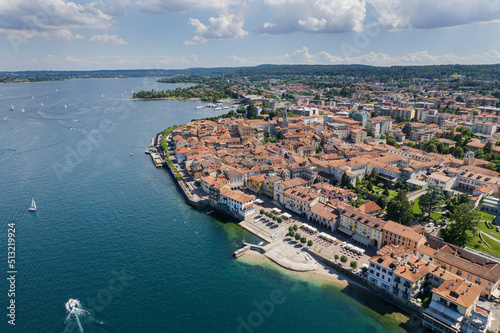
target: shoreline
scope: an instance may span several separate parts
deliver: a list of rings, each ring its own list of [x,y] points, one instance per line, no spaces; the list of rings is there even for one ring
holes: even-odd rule
[[[336,286],[344,288],[351,285],[350,281],[336,272],[331,268],[323,264],[318,262],[318,269],[311,271],[297,271],[289,269],[280,265],[263,254],[253,250],[249,250],[242,256],[236,259],[246,264],[264,266],[268,266],[286,275],[295,277],[307,282],[318,282],[321,284],[333,284]]]
[[[280,258],[285,258],[284,253],[280,249],[287,252],[289,245],[284,243],[279,243],[267,250],[267,255],[251,249],[246,252],[234,260],[239,260],[245,264],[259,266],[274,269],[280,273],[308,283],[316,285],[329,286],[343,289],[349,287],[353,287],[360,291],[374,296],[397,309],[397,315],[407,319],[399,322],[411,322],[414,317],[412,313],[391,301],[379,295],[373,290],[357,282],[332,266],[326,264],[315,256],[318,254],[305,250],[314,263],[315,269],[299,270],[295,269],[289,265],[296,262],[289,257],[282,263],[280,263]],[[177,182],[179,188],[190,205],[200,210],[200,208],[192,203],[188,195],[181,186],[179,179],[172,179]],[[242,226],[242,221],[237,225],[241,228],[262,239],[264,239],[258,230],[250,230]],[[170,175],[174,176],[172,169],[168,167]],[[267,246],[274,244],[271,241]],[[296,252],[293,248],[291,252]],[[302,265],[300,262],[295,263]]]
[[[199,98],[187,98],[189,99],[173,97],[153,98],[134,98],[130,97],[132,98],[123,98],[122,100],[142,101],[155,100],[170,100],[189,101],[200,101],[203,99]]]

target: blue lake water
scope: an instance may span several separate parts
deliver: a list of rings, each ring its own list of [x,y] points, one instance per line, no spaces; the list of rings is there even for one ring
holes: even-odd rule
[[[342,289],[333,285],[315,284],[288,275],[270,265],[256,266],[231,258],[243,239],[258,241],[230,219],[219,216],[209,216],[187,205],[166,170],[156,169],[144,151],[153,136],[168,126],[222,113],[209,109],[194,110],[199,101],[129,101],[132,91],[173,88],[177,85],[158,84],[151,78],[141,79],[83,79],[54,82],[0,85],[0,252],[0,315],[0,332],[80,332],[73,316],[67,319],[65,304],[71,298],[77,298],[86,312],[80,314],[84,332],[401,332],[414,329],[396,309],[354,288]],[[16,223],[16,326],[7,325],[8,288],[7,243],[8,223]],[[32,197],[37,201],[37,213],[27,212]]]

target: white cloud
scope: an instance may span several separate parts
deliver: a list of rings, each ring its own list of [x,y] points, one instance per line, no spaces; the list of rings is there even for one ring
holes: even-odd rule
[[[257,29],[257,32],[272,34],[288,33],[299,31],[318,33],[334,33],[356,31],[362,31],[366,13],[365,0],[264,0],[272,14],[274,22],[269,22],[264,24]]]
[[[367,0],[375,9],[380,16],[378,22],[374,25],[383,29],[426,29],[457,26],[487,22],[500,21],[500,2],[488,0],[421,0],[417,1],[399,0]]]
[[[82,5],[62,0],[20,0],[16,1],[0,1],[0,37],[5,37],[11,39],[16,39],[20,38],[27,39],[39,36],[43,37],[49,40],[66,40],[83,39],[83,36],[71,31],[73,29],[90,28],[95,29],[106,29],[110,27],[112,23],[112,17],[106,14],[96,6],[94,2],[89,3]]]
[[[465,56],[460,56],[451,53],[438,55],[432,55],[425,51],[409,53],[399,56],[391,56],[387,54],[371,52],[357,56],[349,57],[335,56],[325,51],[321,51],[316,53],[311,53],[307,47],[303,47],[299,49],[281,56],[271,57],[265,57],[258,59],[252,59],[242,58],[235,55],[229,56],[236,64],[247,65],[256,65],[265,63],[282,64],[321,64],[325,65],[332,64],[360,64],[378,66],[409,65],[459,64],[491,64],[500,62],[500,52],[493,50],[488,52],[472,54]]]
[[[92,42],[99,42],[106,43],[114,45],[124,45],[129,44],[129,43],[120,38],[116,35],[111,35],[107,33],[101,35],[97,34],[93,35],[89,40]]]
[[[222,13],[218,18],[210,17],[209,20],[210,25],[205,25],[197,19],[190,18],[189,24],[195,27],[195,36],[189,41],[184,42],[185,45],[192,45],[205,42],[210,39],[226,39],[243,38],[248,34],[243,28],[244,21],[241,16],[234,13]]]

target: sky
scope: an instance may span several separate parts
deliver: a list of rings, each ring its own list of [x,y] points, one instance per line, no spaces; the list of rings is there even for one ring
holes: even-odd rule
[[[0,0],[0,71],[43,70],[153,69],[180,69],[194,67],[220,67],[253,66],[261,64],[362,64],[378,66],[446,64],[500,64],[500,1],[496,0],[99,0],[95,1],[85,0]]]

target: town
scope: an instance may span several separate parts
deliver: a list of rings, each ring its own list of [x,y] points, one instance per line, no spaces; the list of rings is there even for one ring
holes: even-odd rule
[[[347,89],[341,86],[321,88],[267,78],[256,90],[241,84],[232,86],[229,93],[240,96],[238,102],[245,106],[224,116],[212,117],[169,128],[155,137],[147,151],[157,166],[167,165],[189,202],[208,211],[221,211],[241,221],[240,226],[258,235],[268,244],[245,244],[238,255],[255,248],[283,267],[300,271],[315,270],[319,260],[356,279],[385,299],[419,316],[424,326],[435,332],[485,332],[499,329],[500,311],[496,305],[500,295],[500,233],[496,217],[500,210],[500,135],[497,131],[500,115],[499,92],[474,89],[449,89],[428,79],[415,79],[403,88],[397,88],[397,81],[389,84],[366,81],[354,83]]]

